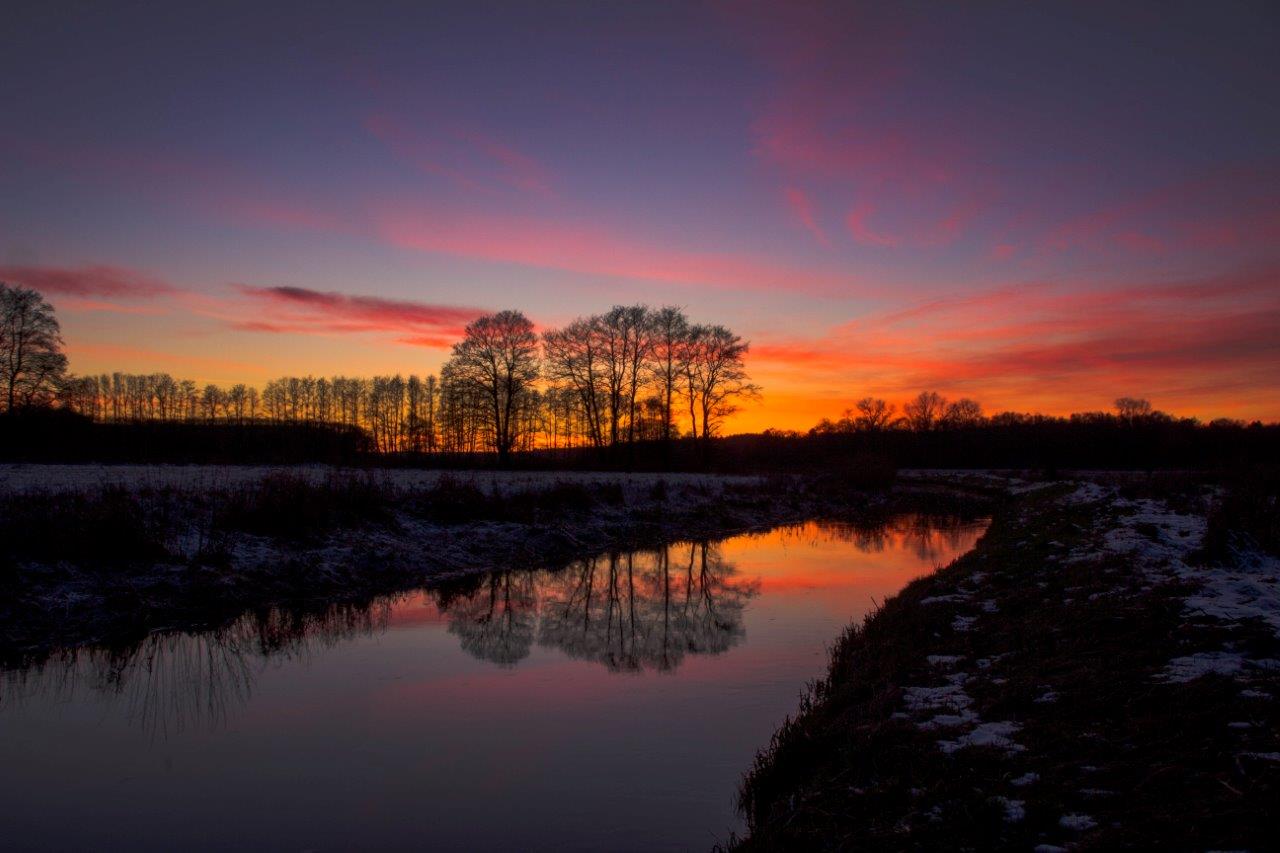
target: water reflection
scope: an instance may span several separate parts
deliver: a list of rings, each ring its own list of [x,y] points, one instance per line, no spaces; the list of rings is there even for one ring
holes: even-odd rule
[[[193,727],[224,725],[235,710],[248,702],[262,661],[305,657],[310,652],[361,635],[370,635],[385,629],[395,599],[381,598],[368,602],[289,608],[271,608],[247,612],[228,624],[202,631],[156,631],[134,642],[67,649],[27,667],[0,673],[0,708],[36,700],[67,704],[89,692],[122,705],[126,719],[149,733],[161,737]]]
[[[467,577],[428,589],[356,602],[252,610],[222,626],[199,631],[161,630],[129,643],[69,649],[30,666],[0,673],[0,710],[33,701],[71,704],[89,693],[119,704],[130,723],[159,738],[197,726],[221,727],[252,697],[255,680],[267,663],[306,658],[320,649],[386,631],[393,614],[414,607],[427,608],[429,621],[443,621],[468,656],[502,667],[515,667],[537,648],[559,651],[573,660],[595,662],[616,673],[672,672],[690,655],[721,655],[746,637],[743,616],[748,604],[762,590],[760,577],[744,577],[724,555],[723,544],[741,548],[846,543],[869,555],[892,549],[909,552],[924,565],[937,565],[973,544],[975,523],[932,515],[900,515],[879,523],[816,522],[736,537],[723,543],[687,542],[650,550],[611,553],[585,558],[560,569],[511,570]]]
[[[612,671],[671,670],[688,654],[720,654],[743,638],[742,614],[748,600],[758,592],[759,583],[737,577],[736,569],[723,559],[716,545],[704,542],[673,545],[653,551],[614,553],[582,560],[557,571],[505,572],[488,575],[473,592],[441,595],[438,602],[449,619],[449,630],[460,638],[462,647],[475,657],[508,667],[527,657],[534,645],[561,650],[571,658],[599,662]]]
[[[931,565],[938,566],[952,559],[957,552],[966,549],[973,536],[976,527],[984,527],[985,523],[957,517],[913,513],[894,516],[886,520],[874,522],[859,522],[823,520],[782,528],[777,531],[783,539],[792,538],[798,541],[813,539],[812,532],[817,530],[824,538],[851,543],[864,553],[882,553],[888,548],[901,548],[910,552],[919,560]]]
[[[805,682],[821,674],[830,640],[906,583],[972,547],[984,524],[908,515],[877,524],[817,523],[665,548],[598,555],[554,571],[533,568],[498,572],[358,603],[259,609],[202,629],[169,630],[106,647],[80,648],[0,676],[0,839],[51,849],[417,849],[428,826],[433,850],[571,849],[700,850],[742,826],[731,800],[742,771],[794,706]]]

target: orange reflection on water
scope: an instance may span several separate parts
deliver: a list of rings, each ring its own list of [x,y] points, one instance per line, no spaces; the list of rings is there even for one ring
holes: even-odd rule
[[[759,576],[763,591],[774,594],[797,589],[876,593],[879,601],[927,571],[946,565],[971,548],[985,526],[985,521],[947,523],[922,515],[906,514],[879,525],[858,525],[842,522],[818,521],[735,537],[721,544],[724,559],[738,566],[739,571]]]

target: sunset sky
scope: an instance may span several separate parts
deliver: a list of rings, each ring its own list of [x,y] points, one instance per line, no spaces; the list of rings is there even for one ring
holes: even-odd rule
[[[0,280],[37,288],[58,308],[73,372],[164,371],[203,382],[261,382],[281,374],[433,373],[467,321],[483,312],[516,307],[545,329],[619,303],[679,304],[695,319],[726,324],[753,342],[748,365],[764,396],[729,424],[728,431],[807,427],[869,393],[898,401],[924,388],[979,399],[987,410],[1092,411],[1132,394],[1178,414],[1280,420],[1280,4],[1218,3],[926,4],[550,3],[260,4],[8,3],[0,33]]]

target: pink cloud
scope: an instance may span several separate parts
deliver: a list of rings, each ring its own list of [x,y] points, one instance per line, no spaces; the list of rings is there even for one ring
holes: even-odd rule
[[[797,187],[789,186],[784,189],[784,196],[789,210],[798,223],[814,236],[817,241],[824,245],[828,245],[828,240],[826,234],[818,223],[813,208],[812,200],[805,191]]]
[[[169,313],[167,308],[155,305],[120,304],[91,299],[76,299],[60,300],[58,306],[60,310],[145,316],[157,316]]]
[[[552,180],[549,170],[539,161],[512,145],[476,128],[453,124],[424,133],[409,129],[400,121],[386,114],[377,114],[366,118],[365,128],[391,150],[395,156],[424,173],[448,179],[461,187],[473,190],[503,186],[543,196],[553,196]]]
[[[1120,250],[1135,254],[1151,254],[1177,249],[1215,249],[1273,245],[1280,237],[1280,198],[1275,194],[1276,177],[1267,168],[1222,168],[1174,183],[1118,197],[1109,203],[1057,223],[1042,234],[1039,241],[1041,249],[1056,252],[1078,249],[1099,251]]]
[[[1193,413],[1274,417],[1280,406],[1280,340],[1273,331],[1280,325],[1280,269],[1263,269],[1196,280],[1146,283],[1105,290],[1080,285],[1015,285],[937,300],[860,319],[836,328],[818,339],[758,339],[750,352],[751,366],[764,374],[777,373],[819,387],[849,387],[849,396],[873,393],[896,398],[924,388],[979,397],[990,408],[1040,409],[1061,412],[1106,405],[1113,396],[1138,392],[1171,409],[1193,404]]]
[[[485,313],[484,309],[346,294],[295,287],[258,287],[239,285],[236,290],[257,304],[259,311],[266,310],[270,316],[255,319],[227,318],[228,325],[242,331],[307,334],[398,333],[401,337],[397,340],[419,346],[445,347],[460,337],[466,324]]]
[[[0,266],[0,280],[25,286],[47,294],[86,297],[92,296],[112,298],[145,298],[176,292],[177,288],[162,280],[136,270],[106,265],[93,265],[80,267]]]
[[[794,267],[746,254],[683,251],[650,244],[599,227],[515,217],[465,216],[422,208],[387,209],[378,219],[376,230],[379,239],[402,248],[558,270],[680,284],[767,290],[782,288],[798,291],[833,293],[847,292],[855,281],[853,277],[805,267]]]
[[[859,204],[848,213],[846,220],[849,232],[857,242],[875,246],[890,247],[899,245],[899,239],[889,234],[872,229],[867,222],[868,218],[874,213],[874,208],[868,203],[864,202]]]

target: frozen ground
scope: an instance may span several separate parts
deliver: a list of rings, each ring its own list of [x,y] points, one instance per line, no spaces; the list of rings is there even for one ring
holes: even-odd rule
[[[335,474],[365,474],[395,487],[407,489],[429,488],[445,476],[473,484],[486,491],[496,488],[506,491],[529,489],[560,482],[587,483],[617,482],[643,489],[661,480],[670,485],[747,484],[757,482],[760,478],[701,474],[536,471],[527,472],[473,471],[469,470],[451,471],[412,469],[351,469],[322,465],[281,466],[193,465],[70,465],[0,464],[0,492],[87,490],[104,486],[123,486],[139,488],[177,488],[194,491],[225,488],[253,482],[273,473],[286,473],[320,482]]]
[[[1205,552],[1211,514],[1224,493],[1187,473],[1169,481],[1115,471],[1046,481],[1017,471],[905,471],[904,479],[1011,497],[974,553],[911,586],[861,631],[853,631],[837,646],[833,678],[817,692],[816,708],[785,728],[747,790],[765,793],[765,849],[801,848],[808,838],[838,838],[840,847],[898,847],[910,832],[913,846],[1064,850],[1080,847],[1258,848],[1251,840],[1269,835],[1267,803],[1277,789],[1277,679],[1280,668],[1280,560],[1262,553],[1242,534],[1226,551]]]

